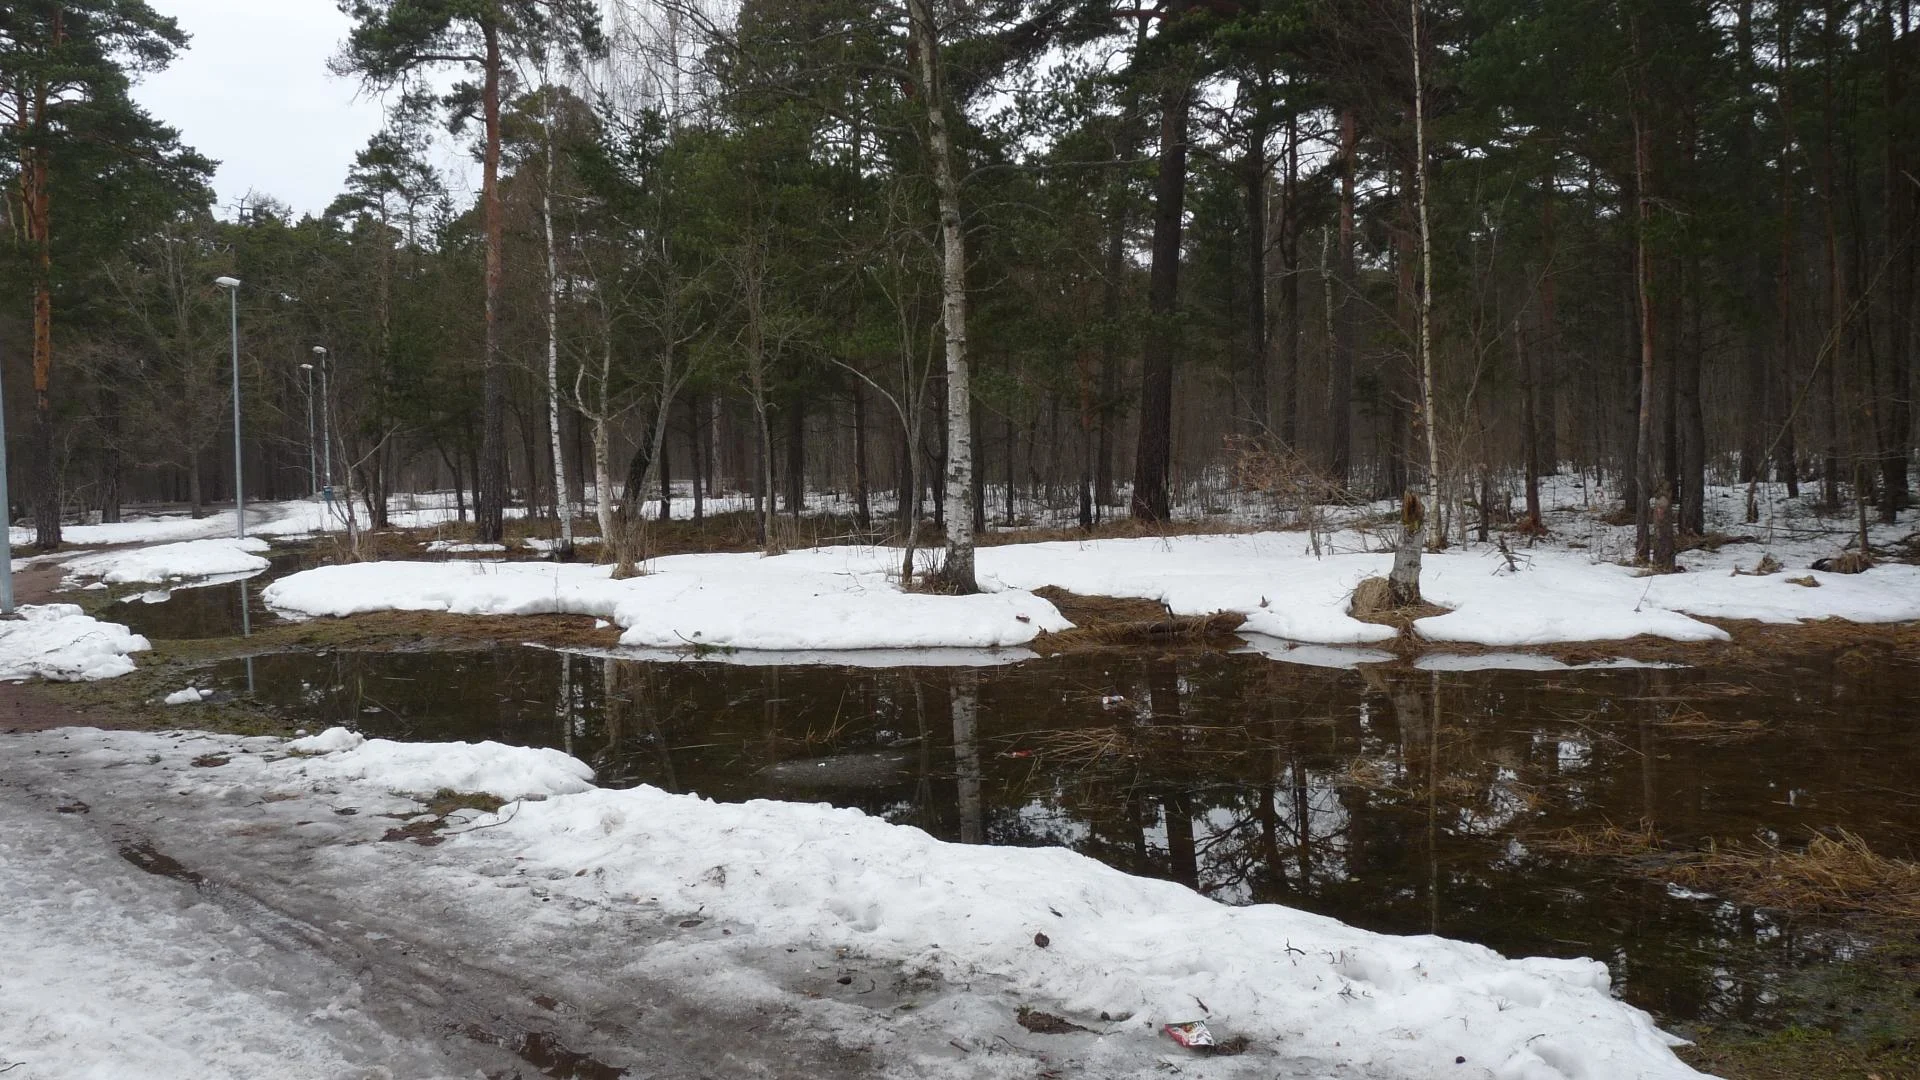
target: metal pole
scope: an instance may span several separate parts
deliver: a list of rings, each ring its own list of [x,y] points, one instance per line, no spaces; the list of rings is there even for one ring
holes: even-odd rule
[[[245,509],[243,481],[241,406],[237,326],[237,290],[241,283],[231,277],[224,277],[215,282],[228,291],[230,296],[230,315],[234,441],[234,474],[236,513],[236,536],[245,539]]]
[[[13,580],[11,565],[11,531],[12,515],[7,484],[7,463],[4,408],[4,397],[0,394],[0,518],[5,518],[0,523],[5,528],[0,528],[0,616],[11,616],[15,614],[15,604]]]

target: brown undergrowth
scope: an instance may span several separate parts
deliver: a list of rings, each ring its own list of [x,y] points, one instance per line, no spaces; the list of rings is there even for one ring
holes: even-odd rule
[[[1526,838],[1533,850],[1579,857],[1617,859],[1634,873],[1724,895],[1743,903],[1801,914],[1855,915],[1911,922],[1920,919],[1920,863],[1875,852],[1857,835],[1837,827],[1831,834],[1817,834],[1803,847],[1795,848],[1768,841],[1712,842],[1698,849],[1677,848],[1664,840],[1649,822],[1627,827],[1608,822],[1569,827]]]
[[[1034,590],[1035,594],[1049,601],[1075,626],[1067,631],[1041,634],[1030,647],[1045,655],[1130,646],[1202,645],[1224,643],[1245,619],[1239,613],[1216,613],[1204,616],[1175,616],[1159,602],[1135,598],[1087,596],[1050,586]]]

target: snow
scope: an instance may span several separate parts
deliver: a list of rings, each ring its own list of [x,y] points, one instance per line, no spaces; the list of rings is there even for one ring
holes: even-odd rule
[[[426,551],[433,552],[454,554],[503,553],[507,550],[504,544],[492,543],[466,543],[444,540],[435,540],[426,544]]]
[[[124,625],[99,621],[82,613],[82,609],[70,603],[20,606],[18,620],[0,620],[0,680],[17,681],[37,676],[56,681],[93,681],[126,675],[136,669],[130,654],[152,648],[147,639],[132,632]]]
[[[306,768],[368,756],[377,739],[312,758],[278,757],[295,744],[264,738],[73,729],[9,737],[0,747],[8,776],[38,791],[92,803],[91,816],[0,812],[0,946],[10,960],[0,987],[0,1046],[31,1063],[27,1076],[419,1076],[471,1071],[421,1062],[469,1044],[446,1040],[447,1017],[484,1016],[511,1001],[465,996],[435,1011],[413,987],[486,986],[523,1002],[535,988],[567,998],[642,971],[648,981],[646,1029],[594,1028],[600,1040],[628,1050],[687,1036],[668,1014],[725,1000],[753,1017],[790,1019],[751,1052],[787,1056],[821,1033],[861,1052],[862,1074],[950,1080],[1055,1072],[1129,1080],[1157,1075],[1371,1077],[1381,1080],[1678,1080],[1695,1076],[1646,1014],[1611,997],[1606,966],[1588,959],[1506,959],[1480,946],[1431,936],[1382,936],[1278,905],[1229,908],[1171,882],[1133,877],[1063,849],[960,846],[847,809],[762,801],[728,806],[648,788],[617,791],[534,780],[550,798],[451,816],[432,847],[371,842],[421,807],[390,793],[444,787],[437,757],[458,756],[499,775],[529,775],[526,752],[489,743],[426,745],[405,761],[379,749],[379,769],[343,771],[317,786]],[[135,835],[143,820],[211,884],[203,890],[138,873],[98,837]],[[1218,1036],[1252,1040],[1241,1058],[1195,1058],[1158,1035],[1159,1024],[1205,1018]],[[1027,1037],[1009,1022],[1017,1004],[1058,1013],[1096,1034]],[[852,967],[895,994],[833,1000],[832,973]],[[745,1075],[746,1062],[734,1071],[647,1069],[647,1075]],[[694,1026],[698,1038],[731,1038],[730,1029]]]
[[[274,610],[291,615],[340,616],[379,610],[423,610],[486,615],[554,613],[594,616],[622,626],[621,645],[648,648],[732,648],[797,652],[894,648],[992,648],[1026,644],[1040,632],[1064,630],[1070,625],[1051,604],[1021,590],[955,597],[903,592],[889,577],[895,557],[885,549],[832,547],[804,550],[769,558],[754,554],[685,555],[654,560],[645,576],[613,582],[610,567],[573,564],[446,562],[383,562],[321,567],[283,578],[266,588],[262,598]]]
[[[1038,658],[1039,654],[1023,647],[973,648],[881,648],[791,651],[747,649],[697,651],[693,652],[653,648],[586,649],[572,648],[561,650],[575,655],[608,657],[619,660],[644,662],[713,663],[744,667],[821,666],[879,669],[892,668],[978,668],[1007,666]]]
[[[1079,594],[1157,600],[1175,615],[1242,614],[1242,634],[1324,646],[1362,646],[1395,638],[1394,628],[1355,619],[1346,611],[1356,583],[1388,571],[1390,555],[1349,550],[1360,538],[1337,533],[1327,555],[1315,556],[1300,533],[1255,533],[1005,545],[978,551],[983,595],[952,597],[904,593],[891,578],[899,553],[887,548],[825,547],[770,557],[733,553],[684,555],[655,560],[645,576],[617,583],[606,566],[395,562],[323,567],[288,577],[266,589],[266,601],[284,614],[316,616],[399,609],[478,614],[578,613],[619,624],[624,646],[659,649],[716,648],[802,652],[919,648],[991,648],[1019,645],[1069,624],[1031,590],[1053,585]],[[1777,622],[1830,618],[1884,622],[1920,619],[1920,567],[1889,563],[1857,576],[1808,571],[1819,588],[1793,584],[1792,575],[1734,576],[1729,568],[1655,577],[1575,551],[1541,549],[1510,560],[1488,548],[1426,555],[1421,585],[1428,600],[1451,610],[1414,623],[1422,639],[1507,648],[1651,636],[1684,642],[1725,641],[1728,632],[1692,616]],[[1315,653],[1280,657],[1307,664],[1372,662],[1351,654]]]
[[[1278,661],[1312,667],[1351,670],[1363,664],[1393,662],[1396,658],[1394,654],[1376,649],[1306,644],[1292,642],[1263,635],[1243,632],[1245,646],[1237,651],[1262,655]]]
[[[64,567],[74,579],[95,578],[110,585],[134,583],[158,583],[182,579],[254,573],[268,568],[270,562],[257,553],[269,550],[268,542],[257,537],[192,540],[96,553],[67,561]]]
[[[366,738],[343,727],[335,726],[327,729],[318,735],[305,736],[294,739],[287,744],[287,750],[309,754],[322,754],[356,749],[366,742]]]
[[[1061,848],[1021,849],[949,844],[849,809],[768,801],[722,804],[648,788],[605,790],[541,771],[548,752],[488,744],[398,745],[371,740],[317,759],[287,759],[268,766],[269,774],[311,777],[324,764],[328,780],[415,791],[460,787],[555,796],[509,808],[450,836],[449,850],[476,863],[508,863],[548,880],[551,891],[599,907],[643,906],[720,922],[739,949],[799,944],[836,949],[965,982],[991,977],[1013,995],[1085,1022],[1107,1012],[1143,1026],[1192,1019],[1200,999],[1214,1028],[1316,1063],[1373,1076],[1430,1076],[1459,1057],[1501,1080],[1693,1077],[1646,1014],[1611,998],[1606,966],[1593,960],[1505,959],[1487,949],[1439,937],[1386,937],[1282,906],[1226,907],[1171,882],[1133,877]],[[514,779],[498,788],[449,777],[449,760],[473,772]],[[1050,937],[1048,948],[1035,947],[1036,930]]]
[[[1435,652],[1419,656],[1413,664],[1418,670],[1441,672],[1469,672],[1497,670],[1540,672],[1555,672],[1581,670],[1611,670],[1645,668],[1678,668],[1686,665],[1618,658],[1575,664],[1570,664],[1550,656],[1527,653],[1504,653],[1466,654]]]
[[[277,775],[305,781],[317,790],[357,781],[386,790],[427,793],[443,790],[486,793],[507,800],[582,792],[591,787],[592,767],[555,749],[508,746],[490,741],[476,743],[401,743],[383,739],[364,739],[339,727],[295,742],[288,748],[317,756],[291,756],[273,764]]]
[[[11,1080],[88,1080],[135,1076],[147,1080],[251,1080],[262,1077],[340,1080],[399,1075],[425,1078],[450,1071],[432,1068],[352,1007],[360,991],[349,971],[308,971],[285,949],[269,944],[200,892],[140,871],[108,847],[98,846],[75,814],[0,814],[0,955],[7,957],[0,985],[0,1066]],[[298,1000],[288,990],[310,991],[318,1000]]]
[[[1007,545],[982,549],[976,554],[981,578],[1004,587],[1026,589],[1053,586],[1083,595],[1138,598],[1162,602],[1172,614],[1200,616],[1229,611],[1247,615],[1242,631],[1297,641],[1335,645],[1376,643],[1396,636],[1392,628],[1355,620],[1345,610],[1353,589],[1362,579],[1386,573],[1388,556],[1343,553],[1316,560],[1308,549],[1309,539],[1302,533],[1256,533]]]
[[[163,700],[163,704],[169,706],[199,703],[209,695],[195,687],[189,687],[167,695]]]

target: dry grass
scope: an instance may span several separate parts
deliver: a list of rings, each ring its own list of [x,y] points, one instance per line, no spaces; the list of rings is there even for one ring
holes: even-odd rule
[[[1905,920],[1920,920],[1920,863],[1874,853],[1862,838],[1841,828],[1832,836],[1816,835],[1803,850],[1791,850],[1769,843],[1721,848],[1717,846],[1682,857],[1668,872],[1680,884],[1705,887],[1730,894],[1755,905],[1806,913],[1861,914]]]
[[[1046,655],[1068,652],[1146,645],[1203,645],[1231,636],[1245,618],[1237,613],[1216,613],[1205,616],[1174,616],[1159,602],[1135,598],[1085,596],[1054,587],[1043,587],[1034,593],[1052,603],[1074,626],[1073,630],[1039,635],[1031,647]]]
[[[1818,834],[1802,849],[1791,849],[1769,842],[1709,846],[1697,851],[1678,851],[1666,845],[1648,821],[1628,828],[1610,822],[1566,828],[1526,838],[1533,850],[1583,858],[1624,860],[1640,874],[1724,895],[1746,904],[1805,914],[1864,915],[1908,921],[1920,920],[1920,863],[1878,854],[1858,835],[1836,827],[1832,835]]]
[[[1585,858],[1643,859],[1662,850],[1662,841],[1650,822],[1643,821],[1630,828],[1618,826],[1609,821],[1594,825],[1573,826],[1526,838],[1528,846],[1534,850]]]
[[[1393,627],[1399,632],[1399,638],[1394,642],[1382,643],[1387,647],[1393,647],[1396,643],[1416,650],[1424,648],[1424,643],[1415,630],[1413,624],[1420,619],[1447,614],[1451,609],[1427,602],[1418,605],[1368,613],[1353,613],[1352,617],[1358,621]]]
[[[1680,704],[1660,720],[1661,730],[1667,737],[1698,742],[1715,743],[1734,742],[1761,734],[1765,729],[1765,723],[1756,717],[1743,717],[1736,719],[1713,718],[1690,705]]]

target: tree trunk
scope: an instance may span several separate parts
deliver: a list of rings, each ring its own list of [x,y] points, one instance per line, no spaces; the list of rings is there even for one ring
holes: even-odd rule
[[[977,593],[972,523],[966,509],[973,501],[974,474],[967,336],[966,254],[959,181],[947,124],[943,66],[931,0],[906,0],[916,41],[921,88],[928,121],[929,155],[932,161],[942,236],[942,318],[945,342],[947,427],[946,501],[949,505],[946,552],[939,575],[944,591],[961,594]]]
[[[1246,426],[1249,434],[1264,434],[1270,427],[1269,405],[1267,301],[1267,190],[1269,171],[1266,153],[1267,124],[1262,120],[1250,125],[1248,137],[1248,174],[1246,178],[1246,210],[1248,218],[1248,278],[1249,292],[1248,315],[1249,349],[1248,411],[1250,423]]]
[[[784,485],[784,501],[787,512],[797,521],[803,512],[805,496],[806,446],[805,403],[797,396],[787,411],[786,449]]]
[[[1193,88],[1182,82],[1163,91],[1149,286],[1149,323],[1144,338],[1141,400],[1131,511],[1136,520],[1160,523],[1170,518],[1169,489],[1171,458],[1172,388],[1174,354],[1181,348],[1176,322],[1187,165],[1187,123]]]
[[[100,503],[101,523],[119,523],[122,518],[123,457],[121,447],[122,419],[120,394],[111,384],[102,387],[101,398],[102,422],[105,438],[102,451]],[[0,453],[0,461],[6,460],[4,453]]]
[[[1280,226],[1281,288],[1280,292],[1282,328],[1280,339],[1280,442],[1291,451],[1298,447],[1298,414],[1300,346],[1300,296],[1299,279],[1301,268],[1299,248],[1300,217],[1297,205],[1298,171],[1298,125],[1296,117],[1289,115],[1287,123],[1286,169],[1282,182],[1282,208]]]
[[[1779,377],[1773,385],[1778,395],[1776,414],[1781,425],[1775,458],[1776,478],[1785,482],[1789,499],[1799,498],[1799,478],[1792,388],[1798,384],[1796,376],[1793,310],[1794,297],[1794,252],[1795,222],[1792,165],[1794,146],[1792,125],[1781,124],[1782,142],[1778,165],[1781,224],[1780,254],[1778,280],[1779,350]],[[1778,19],[1779,82],[1777,86],[1781,115],[1793,116],[1792,81],[1792,19]]]
[[[1836,106],[1833,81],[1834,39],[1838,17],[1835,0],[1827,0],[1822,38],[1822,149],[1820,179],[1829,310],[1826,340],[1821,351],[1822,410],[1825,414],[1825,449],[1822,473],[1822,503],[1827,509],[1840,509],[1840,411],[1838,369],[1847,318],[1848,289],[1839,257],[1835,149]]]
[[[1349,106],[1340,111],[1340,182],[1338,244],[1335,271],[1337,286],[1329,284],[1336,297],[1332,311],[1333,335],[1329,373],[1328,419],[1330,424],[1328,465],[1331,482],[1344,489],[1351,480],[1352,394],[1358,311],[1350,296],[1354,290],[1355,191],[1357,151],[1357,123],[1354,110]]]
[[[1394,560],[1388,581],[1390,594],[1396,608],[1414,607],[1422,603],[1420,584],[1422,556],[1426,535],[1425,508],[1417,495],[1408,490],[1402,497],[1402,530],[1396,546]]]
[[[659,442],[659,452],[657,460],[657,471],[660,505],[658,519],[663,522],[670,520],[672,516],[672,501],[671,436],[670,427]]]
[[[501,145],[500,119],[502,59],[498,28],[490,21],[483,23],[485,57],[482,102],[484,125],[483,182],[482,196],[485,240],[485,273],[482,440],[475,494],[475,516],[479,543],[500,543],[503,537],[504,512],[507,496],[505,425],[505,370],[501,355],[504,210],[499,184]]]
[[[546,288],[544,297],[546,340],[546,375],[553,481],[553,505],[559,528],[557,557],[563,561],[571,560],[574,554],[571,500],[563,456],[559,372],[558,317],[560,282],[551,198],[554,181],[556,152],[554,140],[553,98],[556,91],[551,85],[542,88],[546,101],[544,183],[541,190],[541,211],[545,248]]]
[[[1527,354],[1530,362],[1529,377],[1534,379],[1536,424],[1531,433],[1536,445],[1535,473],[1557,474],[1559,470],[1557,435],[1557,360],[1559,353],[1557,287],[1557,236],[1555,206],[1557,191],[1557,155],[1550,157],[1543,192],[1542,218],[1544,262],[1540,286],[1539,334]]]
[[[1437,440],[1437,416],[1431,330],[1432,293],[1432,250],[1428,201],[1428,163],[1427,159],[1422,55],[1424,46],[1420,18],[1420,0],[1409,0],[1413,63],[1416,149],[1415,165],[1421,254],[1421,275],[1419,291],[1419,351],[1422,404],[1422,425],[1425,435],[1428,472],[1427,483],[1430,497],[1438,498],[1443,486]],[[1445,538],[1441,535],[1433,542],[1442,543]]]
[[[33,504],[36,535],[35,548],[52,551],[61,545],[61,497],[55,453],[56,443],[51,401],[52,331],[50,204],[47,150],[30,150],[23,172],[29,240],[34,248],[33,321],[33,353],[32,362],[35,419]]]
[[[1522,531],[1532,534],[1539,533],[1543,528],[1540,494],[1540,450],[1537,387],[1532,352],[1527,349],[1523,327],[1516,321],[1513,330],[1515,359],[1522,389],[1524,477],[1526,510]]]
[[[856,522],[859,529],[864,532],[870,531],[872,527],[870,504],[865,396],[861,382],[855,379],[851,387],[851,401],[853,417],[854,437],[853,483],[856,507]]]
[[[1117,504],[1114,480],[1114,449],[1117,420],[1121,360],[1118,345],[1120,337],[1121,285],[1126,270],[1125,237],[1126,218],[1123,194],[1111,194],[1109,200],[1102,293],[1102,316],[1104,325],[1101,343],[1098,401],[1097,444],[1094,463],[1095,511]],[[1125,190],[1116,184],[1116,190]]]
[[[602,416],[596,416],[593,422],[592,449],[595,484],[596,517],[600,529],[603,549],[610,550],[615,541],[613,479],[611,471],[610,437],[609,422]]]
[[[1663,573],[1670,573],[1675,569],[1676,547],[1671,493],[1663,484],[1652,500],[1650,509],[1651,529],[1653,538],[1650,562],[1654,570]]]
[[[1650,155],[1648,125],[1640,83],[1646,72],[1637,69],[1633,75],[1632,116],[1635,192],[1636,199],[1635,280],[1639,315],[1640,381],[1635,472],[1638,493],[1634,508],[1636,527],[1636,561],[1645,563],[1650,555],[1651,535],[1646,495],[1652,490],[1653,461],[1653,411],[1655,391],[1655,340],[1651,250],[1652,199],[1649,187]],[[1630,34],[1635,68],[1641,65],[1638,17],[1630,17]]]
[[[705,467],[705,452],[702,439],[703,427],[702,400],[697,393],[686,400],[686,410],[689,440],[692,505],[692,520],[697,524],[704,520]]]
[[[1880,519],[1890,524],[1909,503],[1908,454],[1912,425],[1911,402],[1912,384],[1911,361],[1916,325],[1916,285],[1920,283],[1920,238],[1915,235],[1920,219],[1920,188],[1910,179],[1916,167],[1914,139],[1920,102],[1911,100],[1911,65],[1918,59],[1911,30],[1897,43],[1892,0],[1882,0],[1880,16],[1882,37],[1887,154],[1884,189],[1887,230],[1891,245],[1888,287],[1889,343],[1886,405],[1881,413],[1883,420]]]
[[[196,449],[190,454],[187,472],[188,484],[188,494],[191,517],[196,520],[204,518],[206,514],[202,474],[202,461],[200,452]]]

